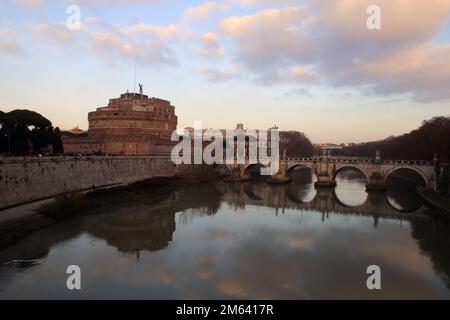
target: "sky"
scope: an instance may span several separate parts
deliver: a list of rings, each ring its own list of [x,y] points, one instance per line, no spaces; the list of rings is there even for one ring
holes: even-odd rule
[[[450,115],[450,0],[278,0],[177,1],[173,0],[0,0],[0,110],[29,109],[40,113],[64,130],[77,126],[88,129],[87,113],[108,104],[108,99],[117,97],[128,89],[133,92],[135,67],[137,82],[144,84],[144,94],[169,100],[176,108],[180,127],[192,126],[196,120],[211,128],[234,128],[237,123],[244,123],[245,128],[264,129],[277,125],[281,130],[297,130],[305,132],[314,143],[332,142],[339,143],[371,141],[405,133],[418,127],[422,121],[438,115]],[[367,29],[367,9],[371,4],[380,7],[381,29]],[[73,17],[72,4],[80,11],[79,28],[72,28]]]

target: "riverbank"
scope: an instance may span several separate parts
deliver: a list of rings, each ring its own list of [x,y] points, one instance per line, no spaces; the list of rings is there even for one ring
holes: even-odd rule
[[[0,210],[10,208],[24,204],[78,192],[88,191],[100,188],[125,185],[147,179],[159,177],[177,177],[176,167],[169,157],[161,156],[140,156],[136,157],[128,156],[91,156],[89,157],[58,157],[0,158]]]
[[[196,178],[169,178],[153,178],[138,182],[125,186],[112,187],[105,189],[94,190],[86,193],[76,193],[64,195],[45,202],[37,203],[32,207],[28,208],[24,206],[22,211],[20,207],[15,208],[16,212],[12,212],[8,215],[4,215],[0,223],[0,251],[12,245],[36,231],[47,227],[69,218],[80,214],[91,209],[107,205],[122,204],[125,202],[130,202],[145,198],[168,193],[177,188],[196,185],[204,182],[200,179]]]
[[[444,215],[448,218],[450,218],[450,197],[448,196],[443,196],[438,194],[432,190],[427,190],[418,188],[418,191],[421,196],[425,202],[436,209],[437,209]]]

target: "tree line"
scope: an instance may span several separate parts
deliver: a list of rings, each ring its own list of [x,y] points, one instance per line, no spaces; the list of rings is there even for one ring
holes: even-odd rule
[[[285,150],[287,156],[298,157],[309,157],[313,155],[314,149],[313,145],[307,135],[302,132],[296,131],[280,131],[280,140],[279,145],[280,149],[280,153],[282,156]]]
[[[438,154],[439,158],[445,160],[450,160],[450,116],[439,116],[428,120],[423,121],[419,128],[403,135],[390,137],[383,140],[357,144],[348,146],[336,152],[337,155],[373,157],[378,149],[383,159],[425,160],[431,160],[435,154]]]
[[[63,153],[63,147],[59,128],[53,128],[52,123],[39,113],[27,110],[14,110],[7,113],[0,111],[0,153],[14,155],[30,155],[44,151],[48,153],[52,153],[59,154]]]

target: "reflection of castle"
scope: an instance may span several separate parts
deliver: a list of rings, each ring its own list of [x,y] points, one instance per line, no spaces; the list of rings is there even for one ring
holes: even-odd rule
[[[157,251],[166,248],[172,240],[176,227],[176,220],[175,216],[177,212],[185,212],[189,215],[213,215],[217,210],[220,203],[217,194],[209,187],[198,186],[195,190],[191,188],[183,188],[177,191],[173,191],[158,198],[153,197],[149,199],[139,202],[133,205],[129,204],[119,208],[115,208],[111,213],[91,216],[86,218],[87,226],[87,230],[91,235],[106,240],[109,245],[116,247],[119,251],[124,252]]]
[[[64,153],[79,153],[83,154],[98,153],[117,155],[150,155],[169,154],[171,149],[170,137],[177,125],[177,117],[175,113],[175,107],[168,101],[156,98],[150,98],[141,91],[139,94],[127,92],[116,99],[110,99],[108,106],[100,108],[88,114],[89,128],[87,137],[63,137]]]
[[[123,252],[129,252],[145,250],[146,251],[156,251],[165,248],[171,240],[176,227],[175,218],[175,213],[167,210],[162,210],[150,209],[145,206],[133,212],[122,213],[111,216],[101,223],[96,223],[89,227],[89,233],[97,237],[104,239],[111,245]]]

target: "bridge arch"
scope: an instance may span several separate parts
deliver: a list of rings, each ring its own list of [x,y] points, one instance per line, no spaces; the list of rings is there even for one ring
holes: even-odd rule
[[[246,177],[250,176],[252,172],[254,169],[258,169],[258,175],[262,175],[261,174],[260,172],[261,168],[265,168],[267,167],[260,163],[251,163],[253,164],[249,164],[244,168],[243,172],[243,176]]]
[[[288,176],[297,168],[301,167],[309,169],[313,174],[317,177],[318,174],[316,168],[307,164],[300,163],[296,163],[289,166],[288,167],[286,171],[286,175]]]
[[[369,176],[367,172],[362,168],[356,165],[352,164],[346,164],[337,168],[333,174],[333,180],[334,182],[339,172],[343,170],[351,168],[352,169],[354,169],[362,173],[365,177],[367,182],[369,182]]]
[[[429,180],[426,175],[421,169],[411,166],[398,166],[389,170],[385,173],[383,181],[384,185],[386,185],[387,180],[390,175],[396,171],[402,169],[406,169],[414,172],[418,174],[422,179],[425,187],[428,187],[429,185]]]

